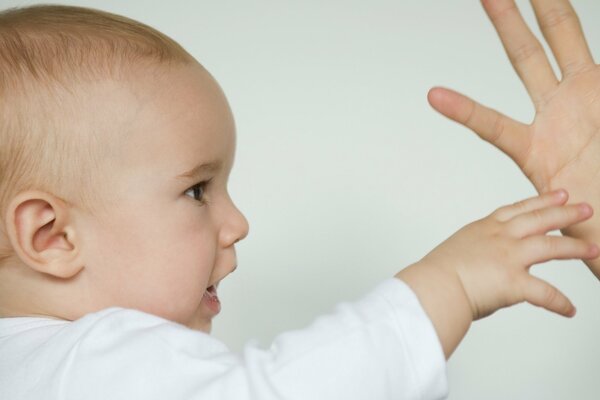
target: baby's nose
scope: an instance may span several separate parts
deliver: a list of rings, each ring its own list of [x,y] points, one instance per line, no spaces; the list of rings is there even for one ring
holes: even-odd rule
[[[236,208],[237,212],[239,215],[239,226],[238,228],[240,233],[238,239],[234,242],[236,243],[241,240],[245,239],[249,233],[249,224],[247,219],[244,214],[243,214]]]
[[[247,237],[249,230],[249,224],[246,218],[239,210],[236,206],[232,204],[230,213],[226,221],[225,225],[222,229],[221,234],[222,246],[227,247],[231,246]]]

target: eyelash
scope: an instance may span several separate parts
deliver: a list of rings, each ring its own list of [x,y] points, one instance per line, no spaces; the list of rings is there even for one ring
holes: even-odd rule
[[[201,205],[205,204],[209,203],[208,202],[205,197],[206,195],[206,190],[211,180],[209,179],[210,180],[203,181],[196,184],[189,188],[186,192],[186,193],[193,189],[194,193],[194,200],[201,204]],[[196,192],[199,188],[201,190],[201,194],[199,195],[200,199],[196,199]]]

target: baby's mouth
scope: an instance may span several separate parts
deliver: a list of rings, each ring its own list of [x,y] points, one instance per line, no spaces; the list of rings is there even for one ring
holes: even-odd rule
[[[208,287],[203,296],[206,297],[207,297],[208,300],[215,302],[220,303],[217,293],[217,290],[215,285],[210,285],[212,286]]]

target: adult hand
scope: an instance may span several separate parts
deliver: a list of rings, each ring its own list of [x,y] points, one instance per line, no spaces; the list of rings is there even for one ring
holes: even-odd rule
[[[511,63],[524,84],[535,107],[536,114],[532,124],[524,124],[499,113],[451,90],[440,88],[433,88],[428,95],[429,102],[437,111],[469,128],[512,158],[529,179],[540,194],[559,188],[565,188],[570,194],[571,202],[587,202],[600,211],[600,67],[594,63],[575,11],[567,0],[531,0],[539,26],[556,59],[562,75],[560,80],[555,76],[544,50],[524,21],[513,0],[481,0],[484,8],[499,35]],[[563,234],[596,242],[600,240],[600,212],[587,221],[562,230]],[[600,280],[600,260],[585,262]]]

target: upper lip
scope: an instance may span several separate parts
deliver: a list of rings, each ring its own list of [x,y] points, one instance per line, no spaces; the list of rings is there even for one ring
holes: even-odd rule
[[[207,287],[214,286],[216,290],[217,289],[219,284],[227,275],[233,272],[237,269],[237,265],[234,265],[229,273],[215,281],[210,285]]]

